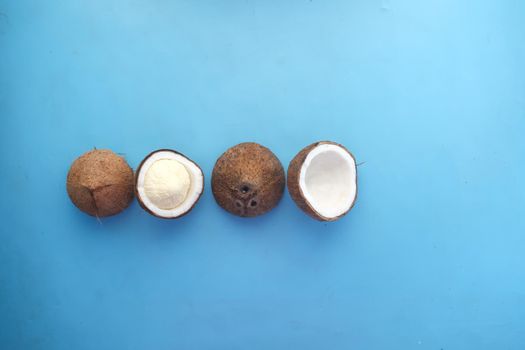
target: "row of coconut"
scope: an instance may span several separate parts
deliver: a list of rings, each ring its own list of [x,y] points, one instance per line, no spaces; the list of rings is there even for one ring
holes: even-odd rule
[[[212,192],[217,203],[228,212],[243,217],[253,217],[266,213],[276,206],[282,197],[286,182],[291,197],[306,214],[320,221],[336,221],[352,209],[357,197],[357,171],[355,157],[342,145],[327,140],[311,144],[300,151],[289,164],[286,181],[284,169],[280,161],[268,148],[253,142],[242,143],[230,148],[219,157],[215,164],[211,179]],[[103,217],[117,214],[129,206],[135,195],[143,209],[156,217],[170,219],[178,218],[189,213],[198,201],[204,191],[204,176],[200,167],[188,157],[174,150],[162,149],[154,151],[145,157],[134,173],[124,158],[109,150],[94,149],[82,155],[73,162],[67,176],[67,192],[72,202],[82,211],[92,216]]]

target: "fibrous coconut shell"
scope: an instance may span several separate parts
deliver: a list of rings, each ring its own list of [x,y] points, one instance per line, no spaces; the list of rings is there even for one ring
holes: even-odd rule
[[[285,185],[285,175],[283,167],[279,160],[268,148],[252,142],[239,144],[229,149],[221,155],[214,166],[211,183],[213,195],[220,206],[232,214],[244,217],[253,217],[266,213],[277,205],[282,197]]]
[[[99,150],[95,149],[84,154],[75,160],[72,165],[67,176],[67,192],[72,202],[82,211],[93,216],[102,217],[114,215],[122,211],[129,206],[132,201],[134,190],[133,171],[124,159],[110,150]]]

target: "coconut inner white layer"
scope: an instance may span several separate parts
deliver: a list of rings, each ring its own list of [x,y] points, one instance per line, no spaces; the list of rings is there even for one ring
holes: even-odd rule
[[[137,184],[137,190],[143,204],[150,210],[159,216],[169,218],[180,216],[189,210],[198,199],[203,189],[203,175],[199,167],[194,164],[193,162],[181,155],[170,151],[159,151],[150,156],[143,164],[138,175]]]
[[[191,183],[191,179],[189,174],[185,167],[179,161],[172,159],[161,159],[156,161],[147,169],[144,181],[144,190],[149,200],[158,208],[169,210],[175,208],[179,205],[186,199]]]
[[[327,218],[335,218],[347,212],[351,207],[355,199],[357,191],[357,183],[355,159],[343,148],[337,145],[331,144],[321,144],[310,151],[301,167],[299,184],[305,198],[309,205],[319,214]]]

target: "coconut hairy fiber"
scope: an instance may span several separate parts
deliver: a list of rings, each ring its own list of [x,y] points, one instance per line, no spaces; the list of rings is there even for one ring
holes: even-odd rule
[[[285,185],[285,175],[283,167],[279,160],[268,148],[253,142],[239,144],[229,149],[219,157],[214,167],[211,181],[213,194],[218,204],[230,213],[243,217],[254,217],[268,212],[278,204],[283,194]]]
[[[110,150],[97,150],[95,149],[84,154],[75,160],[71,167],[67,176],[67,192],[72,202],[82,211],[93,216],[102,217],[114,215],[120,212],[129,206],[132,201],[134,193],[134,180],[133,171],[124,159]]]

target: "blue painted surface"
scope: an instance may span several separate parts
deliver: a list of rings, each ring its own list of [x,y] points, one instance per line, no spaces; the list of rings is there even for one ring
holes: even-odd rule
[[[401,1],[254,1],[82,0],[62,1],[0,0],[0,143],[3,158],[0,167],[0,349],[525,349],[525,1]],[[227,147],[249,139],[270,147],[286,166],[300,148],[321,138],[339,141],[352,150],[360,162],[360,196],[353,212],[331,225],[313,221],[297,209],[287,193],[276,210],[255,220],[236,218],[219,209],[212,198],[208,180],[215,160]],[[133,168],[151,150],[168,146],[185,153],[201,165],[207,177],[205,194],[191,215],[177,221],[163,221],[148,215],[135,203],[121,215],[98,222],[73,208],[65,192],[65,177],[71,161],[94,146],[123,153]]]

